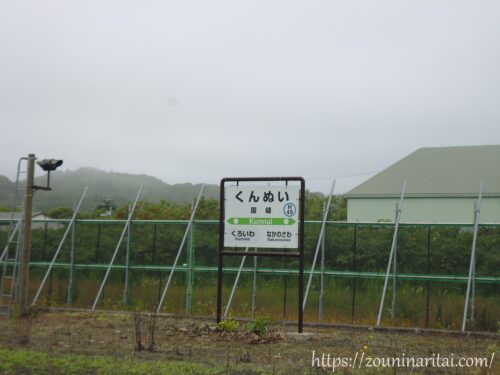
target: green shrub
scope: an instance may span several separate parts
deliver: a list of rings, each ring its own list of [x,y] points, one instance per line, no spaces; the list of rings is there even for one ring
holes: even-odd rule
[[[268,328],[268,324],[270,323],[270,319],[266,317],[262,317],[264,318],[258,318],[255,320],[247,323],[245,327],[248,331],[257,334],[258,336],[262,336],[263,335],[267,332]]]
[[[239,327],[239,323],[236,321],[232,319],[227,319],[220,322],[219,322],[217,326],[218,330],[225,332],[233,332]]]

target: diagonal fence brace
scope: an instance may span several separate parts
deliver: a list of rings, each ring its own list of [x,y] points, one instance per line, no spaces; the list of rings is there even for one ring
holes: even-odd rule
[[[190,219],[182,240],[177,254],[171,269],[167,282],[163,291],[162,296],[159,303],[157,307],[156,313],[159,313],[163,304],[166,295],[174,274],[176,266],[180,256],[186,240],[193,221],[194,221],[194,217],[201,197],[205,184],[203,184],[198,195],[195,205],[191,213]]]
[[[321,245],[325,230],[326,221],[327,219],[329,210],[334,189],[336,181],[335,178],[332,183],[331,189],[328,200],[326,208],[324,212],[322,224],[313,260],[313,262],[309,276],[308,282],[303,300],[302,309],[305,310],[308,295],[312,281],[316,264],[317,259]]]
[[[88,186],[86,186],[75,209],[72,217],[70,223],[69,223],[63,236],[55,253],[51,262],[41,283],[33,300],[32,305],[36,304],[39,298],[47,279],[62,248],[67,236],[74,225],[81,205],[85,197],[88,190]]]
[[[137,203],[141,194],[143,186],[141,185],[137,193],[135,200],[131,209],[126,223],[118,242],[111,260],[108,266],[106,273],[92,307],[92,311],[94,311],[98,303],[101,296],[108,277],[112,266],[114,262],[121,244],[131,222],[132,217]]]

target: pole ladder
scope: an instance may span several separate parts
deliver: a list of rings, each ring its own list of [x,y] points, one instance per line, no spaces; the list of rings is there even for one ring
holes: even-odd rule
[[[22,248],[22,232],[24,211],[23,206],[24,188],[20,182],[22,175],[27,174],[27,162],[23,168],[23,161],[29,160],[25,156],[19,159],[18,163],[13,201],[11,208],[11,215],[8,232],[7,242],[0,256],[0,263],[2,271],[0,281],[0,315],[10,317],[12,312],[12,306],[15,300],[17,292],[20,249]],[[15,213],[18,212],[19,218]]]

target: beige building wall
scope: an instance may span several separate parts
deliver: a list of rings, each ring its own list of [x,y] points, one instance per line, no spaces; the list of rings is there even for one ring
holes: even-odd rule
[[[408,198],[404,200],[401,221],[407,223],[473,223],[473,210],[475,198]],[[347,204],[347,220],[350,222],[367,222],[388,221],[394,221],[396,203],[400,200],[397,198],[349,198]],[[489,198],[482,198],[480,221],[482,223],[500,223],[500,198]]]

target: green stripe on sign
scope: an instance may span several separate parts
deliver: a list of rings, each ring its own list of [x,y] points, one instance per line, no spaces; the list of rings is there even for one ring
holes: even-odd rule
[[[230,224],[235,225],[292,225],[296,223],[295,219],[289,218],[231,218],[226,221]]]

